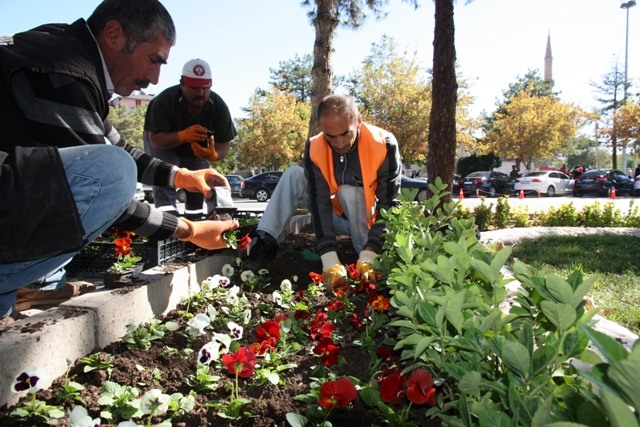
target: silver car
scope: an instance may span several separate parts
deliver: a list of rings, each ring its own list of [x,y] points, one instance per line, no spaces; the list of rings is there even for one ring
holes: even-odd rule
[[[549,197],[556,195],[567,195],[573,193],[574,179],[559,171],[534,171],[526,173],[526,175],[515,180],[514,188],[514,192],[518,193],[522,190],[525,195],[528,193],[543,194]]]

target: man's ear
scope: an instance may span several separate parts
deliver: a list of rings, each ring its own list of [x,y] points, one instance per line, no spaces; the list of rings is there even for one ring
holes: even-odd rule
[[[126,38],[122,27],[120,23],[116,20],[108,21],[103,30],[98,38],[100,42],[101,47],[104,48],[115,51],[119,51],[123,49],[126,44]]]

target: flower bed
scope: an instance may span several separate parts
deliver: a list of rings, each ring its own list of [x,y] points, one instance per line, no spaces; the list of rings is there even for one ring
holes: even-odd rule
[[[377,266],[379,280],[360,280],[355,274],[331,289],[324,289],[316,275],[295,274],[305,260],[320,265],[308,248],[280,254],[280,269],[292,273],[288,281],[270,272],[244,272],[238,264],[224,268],[222,274],[203,282],[204,290],[167,317],[131,327],[121,341],[75,363],[66,377],[58,379],[48,391],[37,391],[38,376],[31,372],[17,373],[14,390],[35,392],[17,406],[2,412],[3,425],[44,425],[45,420],[71,413],[80,420],[73,425],[93,425],[99,416],[103,425],[122,425],[311,426],[548,425],[562,422],[593,426],[638,424],[639,392],[632,380],[640,374],[639,345],[630,354],[619,344],[588,327],[595,311],[586,311],[584,297],[593,283],[576,272],[567,278],[544,277],[522,263],[510,259],[509,247],[490,257],[478,244],[472,220],[458,218],[451,206],[439,207],[438,196],[418,206],[408,197],[386,217],[388,230],[384,253]],[[500,271],[508,263],[523,286],[507,314],[499,307],[506,295],[506,280]],[[569,361],[575,358],[596,365],[591,372],[579,372]],[[590,339],[597,345],[605,360],[586,349]]]

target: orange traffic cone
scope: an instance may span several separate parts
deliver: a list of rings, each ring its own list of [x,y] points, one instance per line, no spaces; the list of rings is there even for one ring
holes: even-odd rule
[[[610,198],[612,199],[616,199],[616,190],[614,186],[612,186],[610,192]]]
[[[462,187],[459,192],[459,199],[462,200],[464,199],[464,193]]]
[[[519,195],[519,199],[524,199],[525,197],[523,190],[521,188]]]

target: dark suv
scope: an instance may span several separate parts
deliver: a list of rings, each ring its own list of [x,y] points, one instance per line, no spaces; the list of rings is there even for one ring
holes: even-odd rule
[[[575,196],[580,197],[586,194],[593,193],[604,196],[609,195],[614,186],[616,190],[616,195],[626,194],[628,195],[632,194],[634,180],[621,171],[614,169],[593,169],[585,172],[575,179],[573,194]]]
[[[279,180],[283,173],[282,171],[271,171],[255,175],[245,179],[241,183],[240,196],[246,198],[253,198],[260,202],[266,202],[271,196]]]
[[[460,185],[465,196],[469,195],[473,195],[477,192],[479,196],[484,196],[495,197],[498,195],[511,195],[514,190],[514,182],[507,174],[497,171],[478,171],[476,172],[472,172],[460,181]]]

